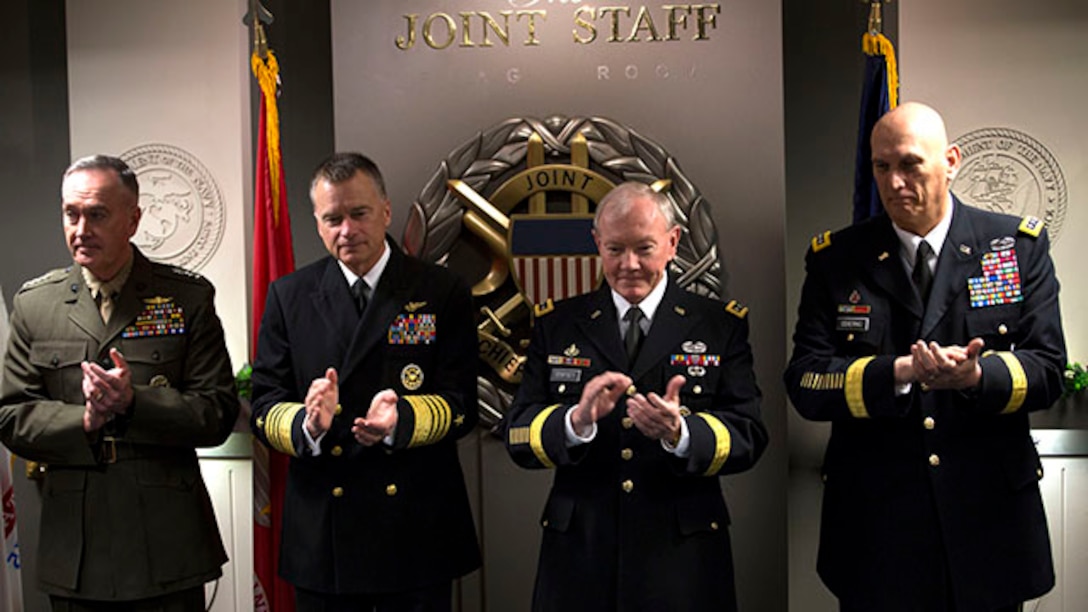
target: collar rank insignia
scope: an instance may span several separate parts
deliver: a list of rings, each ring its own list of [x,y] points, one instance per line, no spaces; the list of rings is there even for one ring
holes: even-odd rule
[[[601,316],[602,312],[600,309],[594,311],[594,312],[590,314],[590,319],[595,320]]]
[[[972,248],[966,244],[960,244],[958,249],[962,254],[966,256],[970,256],[972,252]]]
[[[967,278],[971,308],[975,308],[1015,303],[1023,301],[1022,289],[1015,249],[1010,248],[999,251],[985,253],[981,260],[982,274],[977,277]]]
[[[572,344],[564,350],[564,355],[568,357],[576,357],[581,353],[576,344]]]
[[[811,249],[813,253],[817,252],[831,245],[831,231],[826,231],[821,234],[814,236],[811,240]]]
[[[430,344],[434,342],[437,334],[436,321],[436,315],[428,313],[420,313],[416,314],[399,314],[388,329],[388,344],[393,345],[405,345]]]
[[[886,260],[891,256],[889,254],[886,250],[878,255],[878,260],[882,262]]]
[[[427,304],[426,300],[419,302],[410,302],[404,305],[404,310],[409,313],[413,313]]]
[[[679,306],[674,306],[674,310],[677,314],[681,316],[685,316],[686,315],[686,311],[683,307]]]
[[[133,338],[184,334],[186,330],[183,308],[175,302],[173,297],[156,296],[151,298],[145,298],[143,307],[132,324],[123,329],[121,338]]]

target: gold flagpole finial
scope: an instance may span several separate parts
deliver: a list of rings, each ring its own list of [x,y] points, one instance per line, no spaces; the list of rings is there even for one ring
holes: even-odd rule
[[[870,10],[868,18],[868,32],[874,35],[882,34],[882,5],[891,1],[889,0],[863,0],[869,2],[870,6]]]
[[[272,13],[265,8],[258,0],[249,0],[249,10],[243,18],[243,23],[251,28],[253,41],[253,51],[262,59],[267,58],[268,48],[268,44],[263,25],[266,24],[271,24],[274,20]]]

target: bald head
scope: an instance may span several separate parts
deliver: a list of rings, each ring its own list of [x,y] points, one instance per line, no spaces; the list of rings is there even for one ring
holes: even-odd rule
[[[884,208],[895,224],[903,229],[924,237],[942,220],[952,202],[949,187],[959,167],[961,156],[958,146],[949,144],[943,119],[933,108],[917,102],[908,102],[886,113],[876,124],[871,136],[873,173]]]

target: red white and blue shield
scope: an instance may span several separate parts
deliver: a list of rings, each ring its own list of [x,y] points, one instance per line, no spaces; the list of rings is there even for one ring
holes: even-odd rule
[[[601,279],[600,259],[592,234],[593,215],[561,214],[523,215],[510,216],[508,241],[511,263],[510,268],[519,290],[530,304],[543,304],[549,299],[556,301],[588,292],[597,288]]]

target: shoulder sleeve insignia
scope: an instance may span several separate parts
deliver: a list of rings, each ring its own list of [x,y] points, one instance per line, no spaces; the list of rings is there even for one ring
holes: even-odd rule
[[[1037,238],[1040,234],[1045,225],[1043,221],[1036,217],[1032,216],[1025,216],[1022,220],[1018,228],[1020,232]]]
[[[815,253],[831,245],[831,231],[826,231],[821,234],[814,236],[811,240],[811,250]]]
[[[736,300],[731,300],[725,307],[725,311],[741,319],[744,319],[749,311],[748,307],[741,304]]]
[[[24,291],[38,287],[51,282],[56,282],[62,279],[66,276],[67,272],[65,269],[54,269],[40,276],[25,282],[21,287],[19,291]]]
[[[533,306],[533,312],[535,317],[541,317],[546,315],[553,311],[555,307],[554,301],[550,298],[541,304],[537,304]]]

